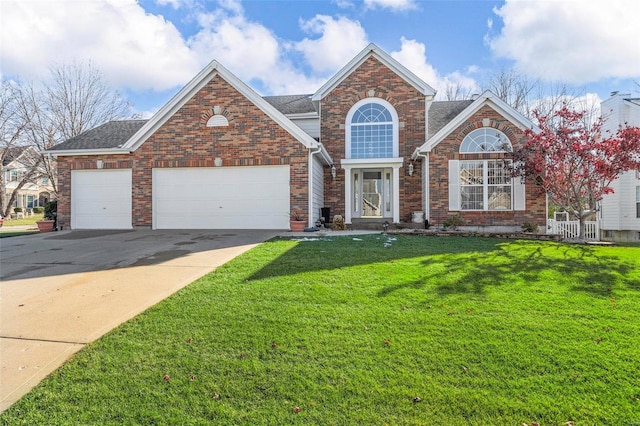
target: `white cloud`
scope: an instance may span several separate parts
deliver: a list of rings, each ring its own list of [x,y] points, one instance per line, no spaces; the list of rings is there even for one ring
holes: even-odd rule
[[[349,0],[333,0],[333,1],[339,8],[344,9],[354,8],[355,6],[353,2]]]
[[[294,48],[302,52],[306,60],[314,71],[320,73],[335,72],[346,64],[368,44],[366,33],[358,21],[353,21],[343,17],[334,18],[326,15],[318,15],[307,21],[300,21],[300,27],[309,34],[321,34],[320,38],[314,39],[306,38],[294,44]]]
[[[589,92],[579,96],[575,96],[570,94],[559,96],[548,96],[533,100],[532,105],[532,110],[535,109],[544,114],[549,114],[560,109],[563,105],[567,105],[570,108],[579,111],[586,111],[590,119],[593,120],[600,115],[601,104],[602,100],[597,93]]]
[[[213,12],[201,13],[192,0],[157,0],[158,4],[174,7],[189,7],[199,26],[197,33],[188,40],[184,39],[176,27],[162,16],[148,13],[134,0],[53,1],[45,0],[23,1],[3,1],[0,25],[2,76],[19,76],[30,79],[43,75],[51,65],[77,60],[90,60],[114,86],[140,92],[147,90],[162,91],[184,85],[207,63],[215,58],[245,81],[270,93],[314,92],[322,83],[322,79],[307,76],[286,58],[282,42],[266,26],[246,20],[241,3],[235,0],[222,0]]]
[[[514,60],[521,71],[540,78],[578,84],[597,81],[606,78],[634,78],[640,76],[640,26],[634,18],[640,15],[640,3],[636,0],[580,1],[525,1],[506,0],[505,4],[494,12],[504,21],[504,27],[496,37],[488,39],[489,45],[496,55]]]
[[[379,8],[384,8],[391,9],[395,11],[402,11],[414,9],[417,7],[414,0],[364,0],[364,4],[366,8],[372,9]]]
[[[197,19],[202,29],[187,41],[190,47],[202,61],[202,66],[214,59],[218,61],[245,82],[259,82],[266,94],[274,93],[278,94],[314,92],[321,83],[318,79],[306,77],[302,71],[296,69],[286,57],[281,42],[272,31],[261,24],[247,20],[240,4],[234,1],[225,1],[222,8],[210,13],[201,14]]]
[[[457,71],[446,75],[440,75],[434,67],[428,63],[426,53],[426,46],[422,43],[402,37],[400,50],[391,53],[391,56],[418,76],[438,91],[438,98],[442,98],[448,88],[457,88],[463,93],[470,93],[478,91],[478,84],[474,79]],[[478,68],[474,66],[470,66],[467,71],[472,72]]]
[[[197,71],[197,62],[174,25],[160,16],[146,13],[135,0],[115,0],[67,2],[52,2],[44,1],[3,1],[0,36],[3,42],[0,57],[3,75],[19,75],[30,78],[43,73],[53,64],[79,60],[91,60],[104,74],[109,81],[118,86],[164,90],[185,82]]]
[[[264,26],[256,23],[248,22],[241,16],[236,16],[207,14],[199,16],[199,22],[202,28],[198,33],[189,40],[189,45],[200,56],[203,65],[214,59],[218,60],[228,68],[232,69],[240,78],[249,79],[263,74],[273,69],[279,58],[279,44],[274,34]]]
[[[92,62],[115,87],[125,89],[131,93],[160,92],[184,85],[207,63],[215,58],[241,79],[265,94],[311,93],[318,89],[328,77],[345,65],[368,43],[368,37],[360,22],[343,17],[318,15],[308,20],[300,20],[300,27],[310,35],[301,41],[279,39],[272,30],[247,18],[240,2],[236,0],[220,0],[215,8],[206,12],[193,0],[155,0],[159,4],[174,8],[183,8],[196,25],[196,32],[186,40],[174,25],[162,16],[146,12],[136,0],[51,1],[47,0],[0,0],[4,2],[0,22],[0,37],[2,41],[0,75],[6,77],[38,78],[52,65],[76,60]],[[467,76],[471,71],[440,76],[427,61],[424,45],[413,40],[402,39],[402,47],[394,56],[436,88],[449,84],[457,84],[467,87],[475,87],[475,81]]]
[[[161,6],[165,6],[169,5],[176,9],[180,8],[183,4],[185,0],[156,0],[156,3],[160,5]]]

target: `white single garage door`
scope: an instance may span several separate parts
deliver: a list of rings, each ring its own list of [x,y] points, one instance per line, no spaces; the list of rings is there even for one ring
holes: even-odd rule
[[[119,169],[117,170],[79,170],[71,172],[71,229],[132,229],[132,174],[131,169]]]
[[[168,169],[157,168],[153,170],[153,229],[288,229],[289,223],[290,189],[289,166],[256,166],[251,167],[182,168]]]

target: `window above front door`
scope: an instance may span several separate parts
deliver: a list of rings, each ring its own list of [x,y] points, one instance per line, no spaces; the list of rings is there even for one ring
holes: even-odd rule
[[[375,98],[367,98],[356,103],[347,114],[345,126],[346,131],[345,158],[350,159],[377,159],[398,157],[398,116],[392,105],[383,99]]]

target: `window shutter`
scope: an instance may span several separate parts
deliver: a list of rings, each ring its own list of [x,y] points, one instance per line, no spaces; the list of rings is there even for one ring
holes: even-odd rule
[[[514,203],[514,210],[518,211],[522,211],[526,209],[525,192],[525,184],[520,177],[515,177],[511,179],[513,183]]]
[[[460,211],[460,181],[459,160],[449,160],[449,211]]]

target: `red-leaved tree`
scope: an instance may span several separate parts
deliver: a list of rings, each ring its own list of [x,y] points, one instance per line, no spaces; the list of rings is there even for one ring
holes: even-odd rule
[[[603,195],[614,192],[610,185],[624,172],[630,170],[640,170],[640,128],[627,126],[618,129],[615,134],[601,133],[602,118],[590,123],[585,112],[575,111],[565,106],[545,117],[534,110],[534,117],[538,123],[540,131],[526,130],[526,142],[521,148],[514,151],[513,175],[535,179],[544,189],[552,202],[563,208],[580,223],[580,239],[584,239],[584,222],[587,217],[598,212]]]

